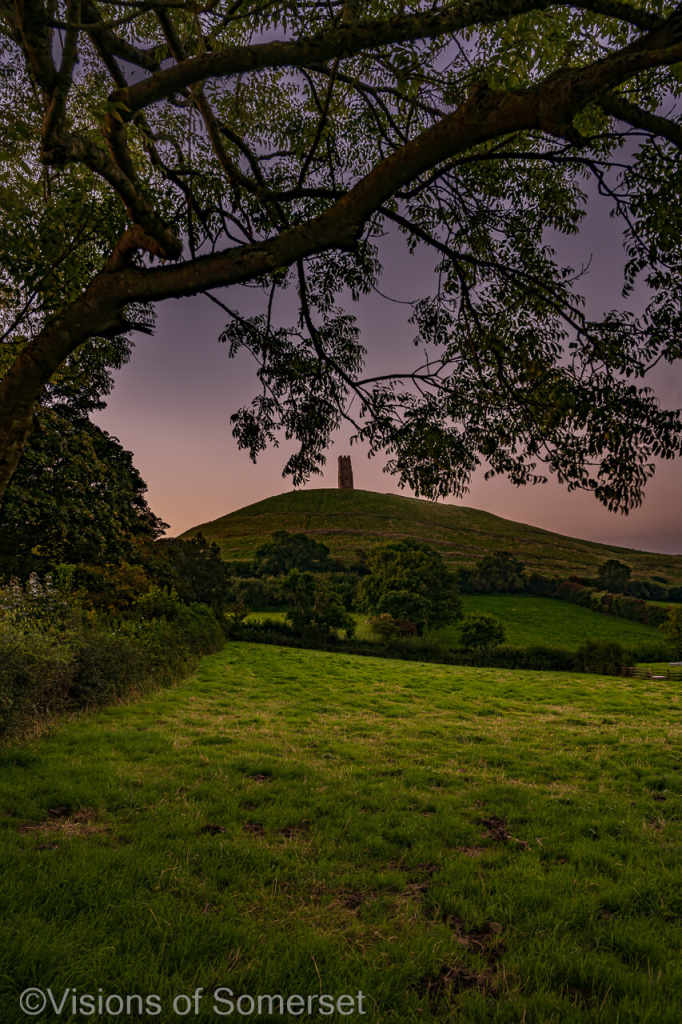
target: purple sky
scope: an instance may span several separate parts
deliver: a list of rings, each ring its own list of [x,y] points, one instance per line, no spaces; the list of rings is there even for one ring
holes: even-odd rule
[[[292,487],[281,475],[288,448],[270,449],[253,466],[247,454],[239,451],[231,435],[229,416],[256,392],[254,364],[246,354],[230,361],[226,347],[217,342],[226,315],[205,297],[169,301],[159,306],[156,337],[140,337],[130,363],[119,372],[107,409],[96,416],[97,421],[134,453],[136,464],[149,486],[148,498],[153,511],[169,523],[171,535]],[[625,517],[607,512],[590,494],[568,493],[556,483],[517,489],[501,478],[486,482],[481,471],[474,477],[469,495],[451,501],[572,536],[625,546],[671,553],[682,553],[682,462],[663,463],[648,486],[644,506]],[[593,257],[589,277],[581,283],[589,314],[598,315],[621,304],[622,256],[618,228],[610,218],[607,203],[590,200],[585,226],[577,237],[554,240],[562,261],[578,267]],[[371,369],[400,366],[412,370],[418,353],[410,343],[415,331],[407,322],[411,308],[370,295],[350,310],[357,317]],[[433,291],[432,259],[423,249],[411,258],[398,240],[390,249],[380,290],[396,298],[410,300]],[[309,487],[336,487],[336,455],[351,453],[356,488],[402,494],[395,479],[382,472],[382,458],[368,460],[361,446],[349,446],[350,429],[341,431],[329,452],[325,475],[311,480]],[[657,370],[649,382],[667,407],[682,407],[682,366],[665,366]],[[224,296],[227,302],[251,313],[259,311],[263,293],[239,287]],[[636,301],[627,304],[637,312]]]

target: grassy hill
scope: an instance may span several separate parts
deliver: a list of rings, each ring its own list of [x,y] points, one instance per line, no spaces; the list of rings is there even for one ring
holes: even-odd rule
[[[659,578],[671,585],[682,586],[682,557],[638,551],[571,538],[503,518],[470,507],[441,504],[408,497],[358,490],[312,489],[290,492],[269,498],[187,531],[181,537],[188,538],[199,532],[218,543],[226,559],[251,558],[258,546],[274,531],[304,532],[328,545],[334,555],[350,562],[358,548],[366,548],[388,539],[412,538],[431,543],[456,567],[473,565],[482,555],[501,550],[511,550],[533,571],[565,577],[571,574],[590,575],[608,558],[617,558],[632,567],[633,578],[649,580]]]

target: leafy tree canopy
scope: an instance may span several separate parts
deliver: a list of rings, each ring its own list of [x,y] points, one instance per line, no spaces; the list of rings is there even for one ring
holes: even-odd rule
[[[24,579],[32,572],[50,571],[61,563],[101,565],[134,557],[140,542],[158,537],[166,525],[151,512],[145,499],[146,485],[132,463],[131,453],[124,450],[116,439],[90,422],[86,417],[43,407],[38,412],[35,429],[0,510],[0,572],[5,579],[14,575]]]
[[[599,587],[612,593],[628,593],[630,584],[631,575],[631,571],[630,567],[616,559],[609,559],[599,567],[597,574],[597,583]]]
[[[462,615],[462,604],[458,596],[456,578],[445,564],[440,554],[425,544],[410,540],[384,543],[370,550],[367,557],[370,574],[362,578],[358,586],[358,605],[376,616],[390,615],[395,621],[412,621],[421,633],[425,627],[436,627],[450,623]]]
[[[587,488],[609,508],[626,510],[639,503],[655,457],[672,458],[681,451],[682,419],[661,407],[642,382],[649,367],[681,356],[682,125],[675,107],[682,85],[682,8],[665,0],[410,0],[249,1],[200,4],[190,0],[0,0],[0,332],[0,496],[11,478],[32,425],[34,407],[74,388],[86,403],[96,401],[109,366],[128,357],[130,329],[152,330],[155,302],[205,292],[225,310],[224,340],[232,355],[245,348],[258,360],[259,394],[233,417],[236,438],[254,457],[282,431],[300,445],[285,467],[298,483],[320,468],[333,430],[347,417],[373,450],[390,454],[389,468],[423,496],[461,493],[479,463],[519,484],[555,475],[570,488]],[[411,250],[431,251],[437,264],[432,288],[412,304],[417,363],[369,377],[357,324],[342,302],[375,289],[381,272],[382,238],[389,230]],[[585,216],[587,190],[597,191],[623,228],[624,302],[597,320],[583,311],[580,270],[563,264],[547,241],[549,233],[575,234]],[[263,315],[244,319],[224,288],[245,281],[263,290]],[[291,324],[278,317],[277,297],[287,288],[297,293],[299,313]],[[649,299],[643,315],[633,315],[627,295],[641,282]],[[85,383],[100,375],[90,399]]]
[[[682,607],[669,608],[667,620],[659,627],[664,636],[674,653],[676,657],[682,657]]]
[[[331,587],[328,581],[310,572],[301,572],[294,567],[287,574],[281,584],[282,593],[289,606],[286,617],[294,628],[300,630],[309,629],[321,635],[330,635],[338,636],[339,631],[343,631],[348,639],[352,638],[355,632],[355,620],[346,610],[340,597]]]
[[[524,591],[526,584],[526,580],[524,576],[525,565],[506,550],[483,557],[479,562],[476,568],[476,574],[482,591],[496,593],[511,593]]]
[[[287,531],[277,531],[272,535],[272,539],[256,549],[253,568],[256,575],[269,575],[274,576],[286,574],[293,568],[304,572],[327,572],[334,568],[334,562],[329,556],[329,548],[325,545],[317,542],[303,533],[291,534]]]
[[[463,649],[468,651],[483,650],[495,647],[504,641],[506,633],[503,624],[490,613],[480,612],[473,612],[464,616],[460,628],[460,642]]]
[[[215,607],[221,607],[227,593],[230,581],[229,569],[222,560],[219,547],[216,543],[208,540],[200,533],[188,540],[169,539],[160,541],[160,546],[168,561],[170,571],[167,585],[172,586],[183,601],[203,603]],[[157,570],[157,578],[162,574]]]

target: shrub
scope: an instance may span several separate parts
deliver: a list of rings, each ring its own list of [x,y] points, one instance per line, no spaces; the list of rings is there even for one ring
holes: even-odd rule
[[[516,593],[525,590],[526,582],[523,563],[509,552],[503,551],[486,556],[479,561],[476,567],[476,573],[479,591],[486,593]]]
[[[229,605],[244,605],[250,608],[265,608],[281,605],[284,601],[280,586],[281,580],[274,577],[237,577],[232,583],[227,593]]]
[[[282,593],[290,606],[285,616],[296,630],[306,630],[323,635],[333,634],[337,637],[342,630],[349,639],[355,634],[355,621],[345,608],[339,595],[328,586],[324,579],[311,573],[292,569],[281,583]]]
[[[497,646],[505,640],[505,629],[501,622],[489,613],[474,612],[466,615],[463,620],[460,629],[460,640],[462,648],[466,651],[479,651],[489,649]]]
[[[374,634],[384,639],[394,637],[419,636],[418,629],[414,622],[406,619],[396,620],[391,614],[383,613],[369,620],[370,628]]]
[[[531,594],[539,596],[555,596],[560,582],[551,578],[539,573],[533,573],[527,578],[526,587],[526,591]]]
[[[270,575],[275,576],[287,574],[291,569],[307,572],[324,572],[332,570],[336,564],[330,557],[329,548],[325,545],[317,542],[303,533],[291,534],[287,530],[273,533],[270,541],[260,546],[256,551],[253,567],[255,576]]]
[[[48,579],[44,584],[33,579],[23,588],[15,584],[0,593],[0,735],[20,732],[40,721],[64,711],[110,703],[130,694],[173,682],[188,673],[201,655],[217,651],[224,642],[224,633],[212,609],[200,604],[183,605],[174,593],[155,588],[136,603],[134,618],[106,621],[93,612],[84,614],[75,596]]]
[[[75,568],[75,581],[83,592],[83,597],[86,604],[97,611],[107,614],[116,614],[128,611],[139,597],[148,591],[151,585],[150,578],[141,566],[130,564],[124,561],[117,564],[108,564],[101,566],[80,565]]]
[[[386,542],[370,550],[367,555],[367,562],[370,572],[359,581],[357,593],[358,606],[376,616],[388,614],[397,620],[406,619],[414,623],[420,633],[427,627],[446,625],[461,617],[462,605],[459,598],[456,577],[445,564],[440,554],[427,545],[414,541]]]
[[[631,568],[625,564],[615,559],[609,559],[599,567],[597,574],[597,584],[599,589],[619,594],[627,594],[630,583],[631,573]]]
[[[668,609],[650,604],[639,598],[622,594],[616,594],[606,591],[600,591],[583,585],[574,580],[567,580],[557,586],[554,597],[598,612],[657,627],[667,618]]]
[[[675,657],[682,657],[682,607],[676,607],[668,611],[666,619],[659,627],[660,630]]]
[[[380,595],[373,608],[379,617],[386,615],[395,621],[406,624],[410,632],[422,635],[426,627],[431,606],[430,602],[420,594],[406,590],[389,590]]]
[[[222,560],[219,547],[216,543],[205,539],[199,532],[195,537],[188,540],[171,539],[159,541],[158,546],[165,556],[168,563],[169,574],[167,585],[172,585],[184,602],[200,602],[220,610],[226,600],[230,583],[230,575],[226,565]]]
[[[633,663],[631,655],[618,643],[607,641],[588,641],[578,649],[576,657],[577,661],[585,672],[590,672],[608,675],[615,675],[622,674],[624,668]]]

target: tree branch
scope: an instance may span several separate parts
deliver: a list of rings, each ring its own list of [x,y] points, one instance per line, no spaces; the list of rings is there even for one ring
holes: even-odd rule
[[[595,100],[596,104],[606,113],[618,120],[626,122],[633,127],[667,139],[682,151],[682,125],[669,119],[645,110],[632,103],[615,93],[608,93]]]
[[[158,71],[160,63],[156,54],[156,48],[145,50],[141,50],[114,33],[111,29],[101,27],[101,18],[94,4],[86,1],[82,7],[81,17],[87,32],[93,40],[102,50],[111,55],[139,67],[152,72]]]
[[[230,76],[267,69],[306,66],[354,56],[364,51],[392,44],[442,36],[473,26],[491,24],[533,11],[545,10],[553,6],[572,6],[623,19],[646,31],[664,28],[667,21],[626,4],[604,0],[586,0],[582,3],[571,0],[557,4],[549,0],[473,0],[469,4],[455,8],[446,7],[415,16],[400,16],[388,20],[326,28],[310,38],[285,42],[273,42],[222,49],[183,61],[113,95],[111,100],[121,105],[125,117],[129,119],[140,109],[177,93],[204,79]]]

